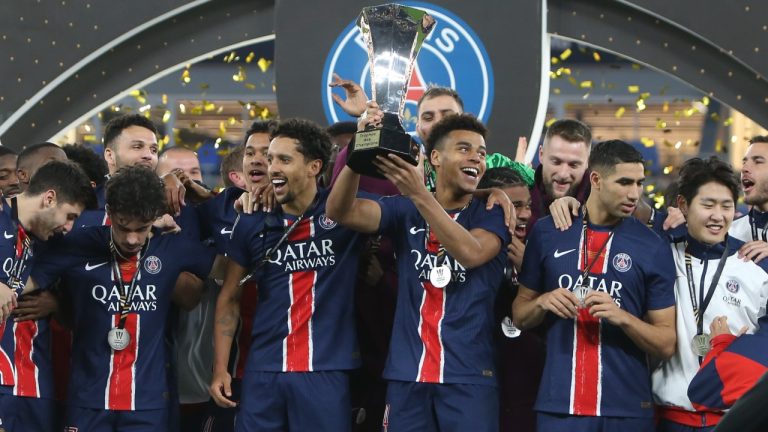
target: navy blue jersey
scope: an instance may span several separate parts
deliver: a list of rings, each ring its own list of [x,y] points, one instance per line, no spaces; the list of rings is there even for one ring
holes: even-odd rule
[[[429,280],[430,270],[435,266],[439,245],[434,235],[427,237],[427,224],[410,199],[400,196],[380,198],[381,216],[380,231],[393,240],[398,261],[398,294],[390,349],[383,376],[388,380],[440,383],[454,383],[496,385],[493,344],[494,320],[493,306],[497,291],[503,279],[506,257],[503,252],[510,239],[501,208],[497,206],[490,211],[485,210],[485,201],[473,200],[465,210],[449,213],[465,230],[482,229],[499,236],[502,244],[498,255],[486,264],[472,269],[466,269],[446,252],[445,262],[452,270],[452,282],[444,288],[434,287]]]
[[[529,236],[519,280],[520,284],[542,294],[560,287],[571,290],[580,285],[608,293],[619,307],[633,315],[641,318],[650,310],[664,309],[675,305],[674,282],[675,270],[669,244],[635,218],[626,218],[613,229],[614,235],[610,237],[611,228],[589,224],[584,240],[583,220],[580,215],[564,233],[556,229],[551,217],[540,219]],[[537,410],[546,412],[590,416],[648,417],[653,415],[649,371],[645,353],[619,328],[591,316],[586,308],[581,308],[577,319],[561,319],[552,314],[546,315],[549,326],[546,363],[536,406]],[[592,268],[582,281],[585,264]]]
[[[175,234],[153,235],[140,262],[117,260],[121,264],[123,284],[115,283],[112,269],[113,258],[109,248],[110,228],[106,226],[79,229],[69,234],[38,256],[31,276],[38,286],[44,287],[61,277],[64,294],[70,298],[74,315],[72,366],[67,404],[86,408],[120,410],[142,410],[166,408],[168,403],[168,382],[166,375],[166,365],[169,361],[164,341],[167,319],[174,287],[180,271],[188,271],[204,279],[212,264],[212,256],[199,243]],[[123,351],[113,351],[107,343],[107,333],[118,323],[121,288],[127,290],[132,274],[138,271],[137,287],[132,297],[125,327],[131,335],[131,341]]]
[[[224,255],[232,233],[232,228],[237,218],[238,213],[234,210],[234,203],[243,194],[244,190],[237,187],[231,187],[226,189],[214,197],[202,203],[196,207],[202,232],[202,238],[207,239],[212,239],[215,247],[218,254]]]
[[[50,335],[48,319],[31,321],[15,322],[11,319],[0,325],[3,340],[0,344],[0,394],[12,394],[18,396],[45,398],[53,398],[53,386],[50,353]],[[9,280],[14,262],[21,254],[26,232],[11,218],[9,205],[0,214],[0,260],[2,260],[2,272],[0,272],[0,282],[9,285]],[[21,273],[20,282],[23,286],[29,276],[34,259],[34,254],[28,258]]]
[[[317,202],[293,230],[256,277],[259,293],[252,331],[252,342],[245,371],[294,372],[353,369],[359,366],[359,356],[353,314],[353,290],[364,236],[339,225],[325,216],[325,207],[328,191],[320,189]],[[230,258],[247,269],[253,268],[278,241],[288,227],[294,224],[298,217],[282,214],[276,215],[259,212],[252,214],[242,214],[235,225],[227,253]]]

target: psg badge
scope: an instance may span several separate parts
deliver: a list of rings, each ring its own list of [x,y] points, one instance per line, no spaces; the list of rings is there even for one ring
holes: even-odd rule
[[[448,285],[451,279],[451,269],[446,265],[441,265],[432,269],[429,274],[429,279],[432,285],[438,288],[443,288]]]
[[[130,335],[127,330],[120,328],[115,327],[111,329],[108,334],[108,343],[111,348],[116,351],[120,351],[126,348],[130,342]]]
[[[710,336],[707,334],[696,334],[692,339],[691,345],[693,351],[697,356],[702,357],[706,356],[710,349]]]

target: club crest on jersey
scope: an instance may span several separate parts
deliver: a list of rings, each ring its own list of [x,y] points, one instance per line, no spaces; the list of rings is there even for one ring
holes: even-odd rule
[[[632,263],[632,259],[628,254],[624,253],[620,253],[613,257],[612,262],[615,269],[620,272],[626,272],[631,269]]]
[[[726,289],[730,292],[735,294],[739,291],[740,285],[736,280],[728,280],[726,283]]]
[[[326,214],[322,214],[320,218],[318,220],[319,225],[324,229],[327,230],[333,229],[337,224],[336,222],[326,216]]]
[[[159,273],[162,267],[161,261],[158,257],[154,256],[150,256],[145,259],[144,263],[144,267],[147,272],[151,274],[155,274]]]
[[[401,4],[425,10],[436,19],[437,25],[424,41],[415,63],[406,95],[406,101],[402,120],[405,131],[415,132],[418,100],[430,86],[443,86],[455,89],[462,97],[465,111],[473,114],[484,123],[490,117],[494,94],[494,82],[492,66],[487,52],[482,42],[469,25],[453,12],[430,3],[415,1],[405,1]],[[326,59],[321,82],[321,97],[327,119],[330,123],[353,120],[333,102],[332,95],[334,90],[328,86],[335,72],[342,77],[359,83],[366,91],[367,95],[371,97],[370,72],[367,50],[354,19],[341,33],[334,43]]]

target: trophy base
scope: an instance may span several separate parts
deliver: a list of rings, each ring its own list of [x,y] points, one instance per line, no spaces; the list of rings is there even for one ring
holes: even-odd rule
[[[373,163],[377,155],[395,154],[412,165],[417,166],[419,150],[418,146],[409,134],[393,129],[382,128],[357,132],[346,164],[354,171],[359,174],[381,179],[385,179]]]

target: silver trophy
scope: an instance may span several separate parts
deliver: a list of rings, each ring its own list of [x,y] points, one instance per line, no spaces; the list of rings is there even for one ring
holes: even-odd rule
[[[418,147],[409,134],[405,133],[401,119],[409,82],[416,58],[424,40],[435,26],[435,20],[423,10],[396,4],[385,4],[363,8],[357,23],[368,51],[370,69],[372,96],[384,113],[381,128],[371,128],[357,133],[347,163],[355,172],[375,177],[384,178],[373,164],[376,156],[394,153],[415,166],[418,159]]]

